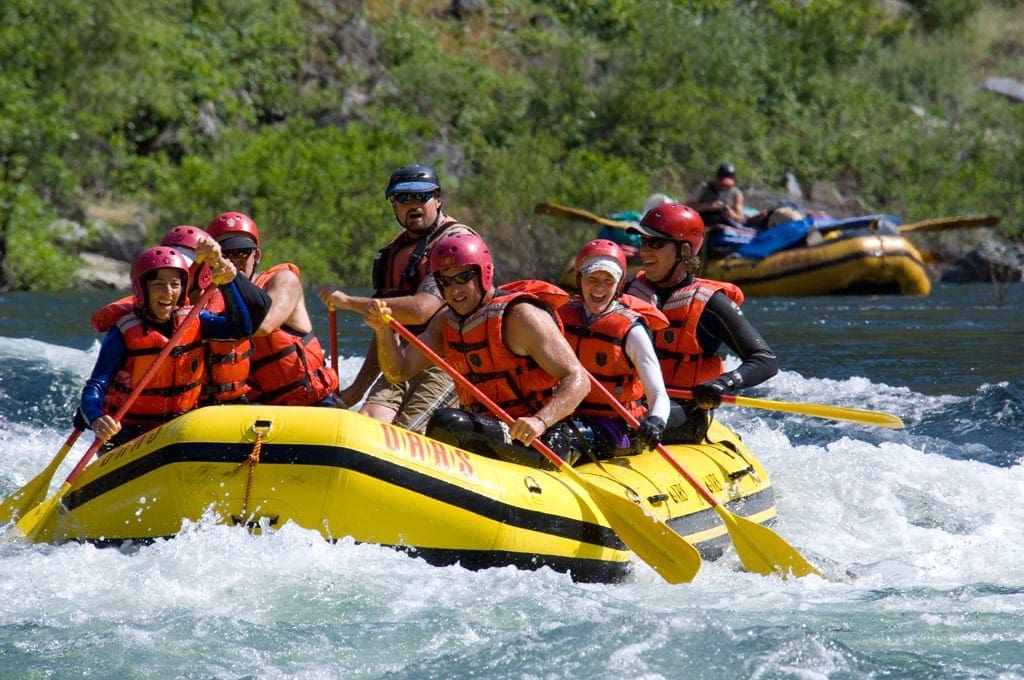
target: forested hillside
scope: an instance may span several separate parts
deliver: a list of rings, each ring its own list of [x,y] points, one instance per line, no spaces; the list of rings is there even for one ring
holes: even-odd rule
[[[248,212],[262,228],[267,262],[298,262],[309,284],[330,280],[366,286],[373,253],[398,228],[382,195],[387,176],[398,165],[419,160],[434,165],[442,178],[449,213],[480,230],[493,248],[501,277],[551,276],[593,228],[534,214],[533,205],[547,200],[602,213],[638,208],[652,190],[684,198],[721,160],[735,163],[743,189],[774,189],[788,173],[804,187],[835,187],[826,198],[851,211],[889,212],[909,221],[974,212],[999,214],[1004,235],[1019,235],[1024,208],[1024,104],[983,88],[986,77],[1024,77],[1024,12],[1015,2],[788,0],[731,2],[724,0],[364,0],[107,0],[7,0],[0,9],[0,291],[74,287],[80,252],[93,251],[126,259],[178,223],[203,226],[224,209]]]

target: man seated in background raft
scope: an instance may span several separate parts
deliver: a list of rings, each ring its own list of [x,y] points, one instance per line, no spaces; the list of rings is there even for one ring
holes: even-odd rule
[[[397,168],[390,177],[384,193],[402,230],[375,257],[372,274],[374,291],[372,298],[348,294],[333,284],[324,285],[318,293],[319,299],[330,308],[345,310],[364,315],[374,299],[383,299],[396,319],[415,333],[422,331],[430,320],[445,304],[429,268],[430,247],[442,237],[455,233],[476,233],[471,229],[445,214],[440,183],[434,170],[427,165],[415,164]],[[381,375],[375,342],[371,340],[364,361],[351,385],[339,392],[336,398],[347,407],[355,405],[370,390],[360,413],[422,433],[428,420],[439,407],[457,405],[452,378],[441,367],[429,366],[409,380],[391,384]]]
[[[705,225],[725,224],[736,227],[744,226],[744,198],[742,192],[736,185],[736,170],[731,163],[722,163],[717,169],[715,179],[702,184],[693,197],[687,204],[699,213]]]
[[[160,351],[184,322],[190,309],[187,297],[190,262],[173,248],[160,246],[145,250],[134,260],[131,270],[133,306],[113,320],[102,343],[94,369],[83,390],[80,408],[81,417],[108,449],[133,438],[195,407],[200,397],[206,371],[202,339],[207,338],[242,338],[251,334],[266,314],[271,304],[269,296],[242,277],[236,276],[237,270],[223,255],[215,242],[207,237],[198,239],[196,261],[209,264],[224,301],[225,314],[219,315],[204,311],[187,326],[174,351],[164,360],[147,386],[129,408],[121,424],[110,416],[121,407]]]
[[[313,325],[305,303],[304,291],[298,267],[289,263],[279,264],[256,275],[256,269],[262,258],[258,228],[249,216],[237,212],[226,212],[215,218],[206,229],[223,248],[224,256],[232,261],[242,275],[251,280],[269,295],[271,302],[270,309],[253,335],[253,349],[248,380],[251,391],[247,397],[253,402],[282,405],[316,405],[333,406],[333,394],[338,386],[338,377],[333,368],[327,365],[319,340],[313,333]]]
[[[654,448],[660,441],[670,412],[670,403],[651,336],[651,328],[662,329],[668,326],[668,319],[652,305],[631,296],[622,296],[625,281],[626,259],[620,247],[611,241],[599,239],[582,246],[575,259],[576,287],[580,294],[558,309],[566,337],[583,365],[640,423],[639,430],[633,430],[602,393],[594,387],[568,421],[580,441],[579,446],[598,459],[637,453],[644,448]]]
[[[550,466],[546,459],[528,447],[538,437],[570,465],[579,454],[571,446],[569,428],[560,422],[572,413],[590,390],[588,376],[563,335],[555,313],[537,295],[522,289],[513,292],[494,288],[493,265],[488,248],[479,235],[463,233],[447,236],[435,244],[430,256],[431,270],[448,306],[434,317],[419,338],[516,421],[510,426],[486,412],[487,408],[471,391],[456,383],[461,409],[440,408],[428,423],[426,435],[454,446],[504,460],[537,466]],[[364,319],[374,329],[379,361],[385,376],[392,382],[406,380],[425,368],[431,361],[416,347],[402,346],[385,319],[391,313],[384,300],[373,300],[373,309]]]
[[[739,307],[743,299],[742,291],[734,284],[697,278],[700,265],[698,254],[704,239],[705,227],[699,215],[689,205],[667,204],[649,211],[635,229],[642,236],[641,253],[644,269],[627,285],[626,292],[656,305],[669,320],[669,327],[656,332],[654,340],[666,386],[670,389],[693,390],[694,403],[673,401],[663,439],[663,443],[699,443],[704,440],[710,422],[708,410],[720,406],[724,394],[759,384],[778,372],[777,358],[764,340],[748,321]],[[726,373],[718,352],[724,344],[743,361],[737,369]]]

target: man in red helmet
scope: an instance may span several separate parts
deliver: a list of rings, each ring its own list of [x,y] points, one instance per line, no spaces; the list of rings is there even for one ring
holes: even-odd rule
[[[193,262],[171,247],[159,246],[147,249],[134,260],[131,270],[133,304],[125,308],[107,307],[114,312],[96,329],[106,332],[95,366],[84,388],[75,423],[90,427],[108,447],[128,440],[193,408],[199,400],[205,374],[202,338],[242,338],[252,333],[269,309],[271,301],[266,294],[241,277],[232,263],[224,257],[216,243],[207,236],[198,238],[195,251],[197,261],[209,264],[224,301],[224,314],[203,311],[183,332],[174,351],[163,363],[119,423],[110,415],[120,409],[153,359],[185,322],[189,309],[187,294],[189,271]]]
[[[693,208],[680,204],[666,204],[651,209],[632,230],[641,235],[641,257],[644,268],[627,286],[625,291],[657,306],[669,319],[669,327],[655,332],[655,344],[666,386],[671,389],[693,390],[695,403],[673,402],[663,439],[664,443],[698,443],[704,440],[709,424],[708,410],[720,406],[723,394],[761,383],[778,373],[778,362],[770,347],[747,320],[739,306],[744,298],[740,289],[733,284],[697,278],[700,265],[698,254],[705,238],[704,222]],[[726,371],[718,353],[723,344],[743,361],[735,370]]]
[[[670,411],[670,403],[651,336],[651,331],[667,327],[669,321],[657,308],[629,295],[623,295],[627,263],[623,249],[611,240],[598,239],[585,244],[578,252],[575,259],[576,287],[580,294],[557,309],[567,339],[583,365],[640,423],[639,430],[633,431],[601,392],[594,387],[570,418],[578,437],[585,439],[579,445],[599,458],[636,453],[643,448],[652,448],[660,442]]]
[[[429,269],[430,247],[441,238],[450,234],[476,232],[444,213],[440,183],[433,169],[423,163],[401,166],[390,175],[384,196],[390,203],[396,219],[403,228],[375,257],[372,273],[374,292],[372,297],[352,295],[333,284],[324,285],[318,292],[319,299],[330,308],[351,311],[364,316],[374,299],[384,299],[395,318],[414,332],[420,332],[445,303]],[[404,382],[390,383],[381,375],[375,343],[371,342],[362,365],[351,385],[339,391],[338,398],[345,406],[353,406],[369,393],[360,410],[363,414],[422,433],[428,420],[439,407],[455,405],[453,381],[442,368],[431,365]]]
[[[493,266],[488,247],[477,234],[462,233],[445,236],[432,247],[429,265],[448,307],[436,315],[418,337],[516,421],[509,427],[493,416],[471,391],[456,384],[461,409],[439,408],[426,427],[428,436],[468,450],[519,463],[545,465],[545,459],[526,447],[542,435],[546,444],[571,463],[574,455],[560,429],[562,420],[571,414],[590,390],[589,378],[561,331],[557,316],[535,293],[522,289],[515,292],[494,287]],[[391,313],[385,300],[376,299],[364,320],[374,330],[379,361],[385,376],[393,382],[404,380],[424,369],[430,361],[418,348],[400,346],[384,315]],[[514,446],[512,439],[524,445]]]
[[[232,261],[241,274],[252,280],[270,296],[271,306],[252,338],[254,350],[251,358],[248,382],[251,389],[249,400],[261,403],[295,405],[333,405],[332,396],[338,386],[338,375],[326,362],[318,338],[314,335],[312,321],[305,304],[304,289],[296,266],[289,263],[279,264],[257,275],[256,270],[262,258],[258,228],[249,216],[236,212],[226,212],[216,217],[206,229],[220,244],[226,258]]]

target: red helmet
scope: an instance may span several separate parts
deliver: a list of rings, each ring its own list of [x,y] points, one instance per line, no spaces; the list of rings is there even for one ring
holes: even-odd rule
[[[579,290],[582,276],[582,271],[587,260],[594,258],[611,258],[619,265],[618,285],[616,293],[620,294],[624,288],[627,269],[627,262],[625,254],[619,245],[609,239],[596,239],[584,245],[577,253],[575,259],[576,286]]]
[[[182,291],[178,301],[178,305],[184,304],[187,296],[187,284],[190,264],[186,258],[172,247],[164,246],[156,246],[148,249],[139,254],[133,262],[130,273],[132,288],[136,306],[144,307],[146,303],[144,277],[148,273],[163,268],[171,268],[180,270],[182,274]]]
[[[658,206],[648,211],[643,217],[638,227],[629,229],[645,236],[654,237],[667,237],[677,241],[684,241],[690,244],[693,254],[697,254],[703,244],[705,233],[705,226],[699,214],[689,206],[677,203],[671,203]]]
[[[462,266],[474,266],[478,271],[483,292],[489,291],[493,286],[493,263],[486,243],[477,234],[464,232],[443,237],[431,247],[430,256],[430,271],[435,274],[444,269]]]
[[[166,246],[170,246],[176,249],[187,249],[192,251],[191,255],[187,253],[185,255],[194,257],[194,252],[198,246],[198,242],[201,237],[209,237],[210,235],[205,231],[197,227],[189,225],[178,225],[169,230],[161,240],[159,245]]]
[[[252,219],[243,213],[235,212],[226,212],[217,216],[207,227],[208,233],[220,243],[223,249],[234,249],[258,247],[260,242],[258,228]]]

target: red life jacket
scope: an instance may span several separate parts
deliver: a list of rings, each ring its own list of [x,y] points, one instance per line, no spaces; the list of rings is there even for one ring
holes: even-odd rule
[[[532,358],[516,355],[506,346],[502,331],[504,314],[514,304],[533,304],[550,313],[561,331],[561,321],[538,297],[524,290],[509,292],[498,289],[490,302],[482,306],[465,319],[461,319],[448,308],[444,312],[443,338],[445,345],[445,357],[455,370],[466,377],[487,396],[513,417],[529,416],[537,412],[551,395],[558,380],[546,372]],[[470,391],[456,383],[456,391],[463,407],[482,412],[488,411]]]
[[[339,383],[337,374],[325,361],[324,354],[318,339],[313,333],[299,335],[284,328],[280,328],[264,336],[252,338],[254,351],[250,361],[249,382],[251,389],[250,400],[261,403],[283,405],[310,405],[318,403],[336,391]],[[299,275],[299,269],[291,263],[281,263],[258,275],[254,283],[262,289],[277,272],[288,269]]]
[[[626,334],[641,320],[641,315],[614,301],[607,311],[586,323],[583,300],[575,299],[557,310],[564,326],[564,334],[583,365],[622,404],[638,419],[647,411],[643,401],[645,395],[644,388],[635,367],[625,351]],[[592,415],[618,418],[619,414],[596,389],[592,388],[575,412],[581,415]]]
[[[700,318],[710,297],[719,290],[724,291],[737,305],[743,301],[743,294],[735,284],[694,277],[690,284],[674,290],[661,308],[669,322],[669,327],[655,332],[654,341],[666,386],[671,389],[689,389],[700,383],[717,378],[723,372],[723,362],[718,354],[705,355],[697,340],[696,330]],[[629,293],[655,304],[659,303],[655,289],[647,280],[644,273],[640,271],[629,285]]]
[[[121,423],[127,426],[155,426],[195,407],[201,392],[205,371],[199,318],[192,318],[170,355],[159,366],[154,376],[133,403]],[[133,310],[116,319],[115,323],[124,338],[127,349],[126,363],[115,375],[104,400],[104,411],[109,414],[116,412],[125,402],[128,395],[162,349],[167,345],[169,338],[154,328]],[[190,309],[186,307],[175,311],[172,316],[175,332],[181,327]]]
[[[247,381],[249,370],[249,360],[253,352],[251,340],[233,341],[221,341],[209,340],[205,342],[206,379],[199,402],[203,405],[239,401],[251,391]],[[105,332],[122,316],[133,309],[134,296],[126,296],[116,301],[109,303],[94,313],[91,319],[93,327],[100,332]],[[218,314],[224,312],[224,300],[218,289],[207,303],[206,310]]]

